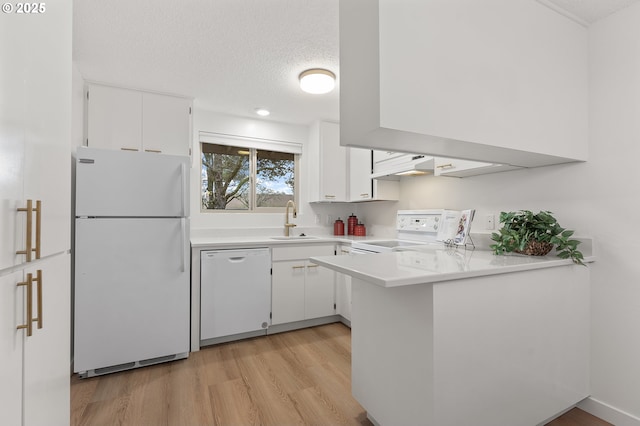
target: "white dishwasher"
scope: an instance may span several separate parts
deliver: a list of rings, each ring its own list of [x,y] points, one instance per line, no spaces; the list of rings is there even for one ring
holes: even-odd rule
[[[264,334],[270,323],[271,299],[271,257],[269,248],[257,248],[255,249],[237,249],[205,251],[201,253],[201,344],[211,344]]]

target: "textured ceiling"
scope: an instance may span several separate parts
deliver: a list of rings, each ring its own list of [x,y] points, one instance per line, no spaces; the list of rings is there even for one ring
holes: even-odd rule
[[[73,56],[84,79],[123,86],[193,96],[198,106],[235,115],[256,117],[253,108],[264,107],[273,113],[265,119],[306,125],[317,119],[339,120],[338,5],[337,0],[77,0],[74,4]],[[569,15],[586,24],[593,22],[639,0],[537,0],[541,3],[568,11]],[[296,81],[299,72],[312,67],[328,68],[338,76],[337,90],[325,95],[312,95],[301,92]]]
[[[271,111],[270,120],[307,124],[316,119],[339,120],[339,89],[325,95],[309,95],[299,89],[297,76],[306,69],[316,67],[327,68],[339,76],[338,61],[338,0],[194,0],[186,1],[164,0],[75,0],[74,5],[74,58],[84,78],[128,87],[187,95],[197,98],[197,105],[213,110],[244,116],[255,116],[253,108],[264,107]]]

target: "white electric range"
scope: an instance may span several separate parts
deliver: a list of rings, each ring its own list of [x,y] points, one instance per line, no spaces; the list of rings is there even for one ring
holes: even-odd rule
[[[396,239],[357,241],[352,242],[351,254],[366,254],[390,252],[402,247],[430,244],[443,244],[438,239],[438,232],[443,221],[444,209],[432,209],[428,210],[400,210],[397,212],[396,225]]]

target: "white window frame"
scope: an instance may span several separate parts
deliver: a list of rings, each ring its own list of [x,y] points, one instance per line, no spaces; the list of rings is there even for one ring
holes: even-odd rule
[[[251,149],[250,172],[250,208],[246,210],[204,209],[200,201],[200,212],[205,213],[258,213],[281,212],[283,207],[256,207],[255,179],[257,175],[256,164],[256,151],[260,150],[280,152],[294,154],[294,190],[293,199],[297,206],[299,198],[299,178],[300,156],[302,153],[302,144],[293,142],[280,141],[223,134],[199,131],[200,152],[202,155],[202,144],[207,143],[237,147],[238,146]],[[199,169],[202,169],[202,160],[200,156],[199,163]],[[200,199],[202,196],[202,189],[199,185]]]

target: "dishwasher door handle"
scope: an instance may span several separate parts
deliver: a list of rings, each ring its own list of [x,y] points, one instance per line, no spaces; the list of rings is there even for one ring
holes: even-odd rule
[[[228,258],[228,261],[232,263],[238,263],[242,262],[246,260],[246,257],[242,256],[244,257],[232,257]]]

